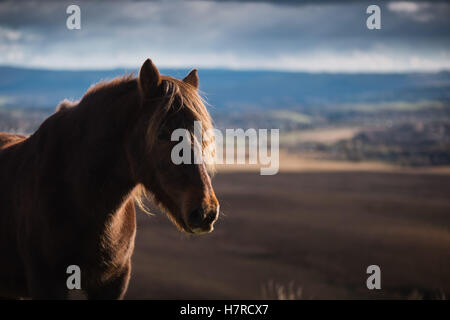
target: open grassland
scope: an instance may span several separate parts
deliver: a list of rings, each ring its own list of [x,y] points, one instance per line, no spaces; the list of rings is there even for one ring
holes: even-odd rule
[[[325,128],[311,129],[290,131],[282,134],[280,138],[280,144],[284,146],[296,145],[297,143],[314,142],[328,144],[332,144],[337,142],[341,140],[350,139],[354,137],[362,129],[355,127],[344,127],[342,128]]]
[[[161,213],[151,217],[138,213],[138,230],[133,265],[133,273],[127,298],[203,298],[207,299],[228,298],[249,299],[291,297],[306,299],[331,298],[430,298],[435,299],[448,298],[450,293],[450,175],[437,173],[433,174],[376,170],[373,166],[371,170],[329,170],[325,172],[318,170],[283,170],[276,176],[261,176],[256,172],[219,171],[214,180],[214,185],[224,213],[218,222],[214,233],[202,236],[189,236],[179,233]],[[366,267],[372,264],[380,265],[382,272],[381,291],[369,291],[366,287]]]
[[[413,167],[397,165],[385,162],[375,161],[348,161],[324,159],[317,160],[324,156],[320,153],[312,152],[306,153],[301,155],[281,149],[279,153],[279,172],[332,172],[382,172],[399,173],[422,174],[450,174],[450,166],[441,166]],[[222,164],[216,166],[219,172],[260,172],[260,167],[268,167],[268,165],[264,166],[259,164],[252,165],[248,164]]]

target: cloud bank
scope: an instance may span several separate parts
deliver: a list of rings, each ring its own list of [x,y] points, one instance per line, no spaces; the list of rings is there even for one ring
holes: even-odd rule
[[[67,30],[66,25],[66,3],[53,1],[0,2],[0,64],[58,69],[90,69],[123,67],[136,68],[145,58],[150,57],[159,65],[165,67],[195,67],[323,72],[389,72],[450,70],[450,5],[445,2],[411,2],[405,1],[381,2],[382,30],[368,30],[365,23],[367,16],[365,10],[370,3],[344,1],[339,3],[323,1],[315,3],[305,2],[292,5],[292,1],[276,2],[182,1],[78,2],[81,8],[81,30]]]

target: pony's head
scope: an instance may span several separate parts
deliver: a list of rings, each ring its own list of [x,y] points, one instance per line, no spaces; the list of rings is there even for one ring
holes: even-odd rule
[[[196,70],[191,71],[183,80],[161,75],[151,60],[147,59],[141,67],[138,79],[138,84],[140,96],[140,112],[136,125],[133,129],[135,139],[143,142],[134,157],[133,169],[140,183],[166,212],[171,219],[181,230],[191,233],[205,233],[213,230],[213,225],[218,218],[219,204],[214,192],[208,170],[211,164],[207,162],[174,164],[171,157],[173,147],[179,142],[170,140],[172,132],[177,129],[185,129],[192,137],[191,150],[193,155],[195,147],[200,146],[205,157],[209,155],[205,153],[211,152],[214,142],[210,139],[202,139],[201,143],[194,139],[194,121],[199,121],[202,125],[203,136],[212,131],[212,124],[210,116],[198,92],[198,76]]]

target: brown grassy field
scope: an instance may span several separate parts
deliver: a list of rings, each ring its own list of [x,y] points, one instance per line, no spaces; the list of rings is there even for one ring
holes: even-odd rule
[[[179,233],[162,214],[147,216],[142,213],[138,214],[138,227],[132,277],[127,295],[127,299],[242,299],[279,298],[290,292],[300,299],[395,298],[448,298],[450,293],[450,175],[387,171],[364,171],[350,170],[297,172],[289,171],[273,176],[261,176],[256,172],[220,172],[214,179],[214,185],[224,212],[213,233],[202,236],[189,236]],[[381,282],[382,289],[371,291],[366,288],[366,267],[372,264],[379,265],[382,273]]]
[[[330,144],[338,142],[339,140],[350,139],[354,137],[362,129],[355,127],[345,127],[343,128],[332,128],[308,129],[292,131],[282,134],[280,138],[280,143],[285,146],[294,145],[305,142],[317,142],[326,144]]]

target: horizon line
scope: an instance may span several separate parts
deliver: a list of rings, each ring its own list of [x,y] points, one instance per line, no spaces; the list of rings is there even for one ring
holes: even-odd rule
[[[258,72],[281,73],[289,73],[296,74],[294,73],[313,74],[376,74],[380,75],[385,74],[428,74],[449,73],[450,69],[444,68],[437,70],[382,70],[378,71],[374,70],[362,70],[358,71],[354,70],[341,70],[337,71],[333,70],[316,70],[318,71],[309,70],[293,69],[293,70],[269,68],[238,68],[218,66],[217,67],[205,66],[204,67],[198,66],[169,66],[163,65],[158,68],[164,70],[188,70],[196,68],[201,72],[201,70],[218,71],[243,72]],[[0,68],[7,68],[27,70],[63,72],[94,72],[103,71],[128,70],[139,71],[141,65],[133,66],[99,67],[97,68],[52,68],[40,66],[30,66],[14,64],[0,64]]]

